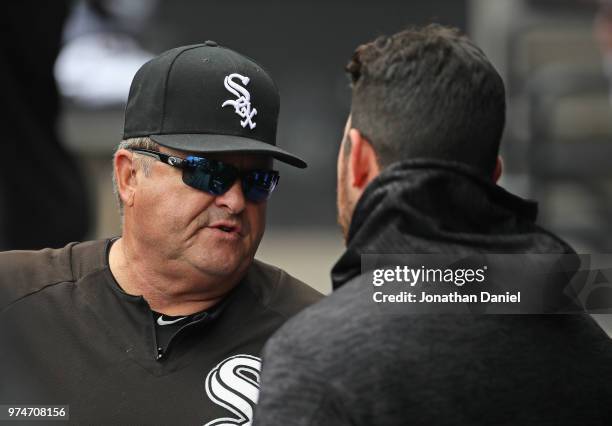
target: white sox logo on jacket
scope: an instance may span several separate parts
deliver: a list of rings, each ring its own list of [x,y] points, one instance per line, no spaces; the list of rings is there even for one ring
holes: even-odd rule
[[[206,392],[209,398],[216,404],[229,410],[235,416],[216,419],[205,424],[205,426],[251,426],[255,406],[259,395],[260,381],[261,359],[254,356],[241,354],[230,357],[221,362],[207,374],[205,384]]]
[[[250,94],[246,88],[238,84],[234,79],[239,79],[244,86],[248,85],[250,78],[237,73],[233,73],[225,77],[224,82],[225,88],[237,97],[234,101],[230,99],[223,102],[222,107],[229,105],[234,107],[235,113],[245,119],[240,121],[241,126],[245,129],[248,123],[250,129],[254,129],[256,127],[256,123],[251,119],[258,113],[256,108],[251,109]]]

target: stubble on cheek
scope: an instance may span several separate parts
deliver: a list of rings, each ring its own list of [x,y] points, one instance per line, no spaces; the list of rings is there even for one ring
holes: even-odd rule
[[[349,200],[346,182],[347,180],[347,173],[346,164],[339,171],[337,187],[337,222],[341,228],[345,243],[348,241],[348,235],[352,214],[352,212]]]

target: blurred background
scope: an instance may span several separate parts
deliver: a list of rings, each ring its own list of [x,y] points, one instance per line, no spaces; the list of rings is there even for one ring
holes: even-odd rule
[[[582,253],[612,252],[612,108],[608,75],[612,76],[612,8],[605,2],[582,0],[400,0],[311,2],[282,0],[259,1],[150,0],[42,1],[24,0],[6,5],[7,32],[0,42],[4,94],[1,98],[5,148],[0,178],[0,249],[59,247],[69,241],[108,237],[120,234],[120,223],[111,183],[111,156],[122,135],[124,105],[133,73],[150,57],[175,46],[213,40],[256,59],[274,76],[282,96],[278,144],[308,160],[309,168],[301,171],[278,163],[282,182],[269,204],[268,227],[257,257],[283,268],[322,291],[330,291],[329,270],[344,249],[335,214],[336,157],[350,101],[350,90],[343,68],[357,45],[410,26],[437,22],[461,28],[480,45],[504,77],[508,93],[508,122],[502,146],[506,172],[500,184],[513,193],[540,201],[540,223],[564,237]]]

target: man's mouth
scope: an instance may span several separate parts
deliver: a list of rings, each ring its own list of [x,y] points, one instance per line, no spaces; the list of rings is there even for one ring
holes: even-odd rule
[[[242,231],[240,225],[236,223],[224,221],[220,221],[222,222],[217,222],[210,225],[209,226],[210,228],[217,229],[221,231],[229,234],[233,233],[237,234],[241,234]]]

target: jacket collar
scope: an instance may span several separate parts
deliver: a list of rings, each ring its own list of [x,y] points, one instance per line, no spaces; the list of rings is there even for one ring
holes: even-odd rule
[[[346,251],[332,269],[332,279],[334,290],[361,273],[361,253],[411,253],[432,254],[436,253],[457,254],[486,253],[574,253],[565,242],[536,226],[537,204],[514,195],[477,174],[468,166],[458,163],[440,160],[415,159],[396,163],[387,168],[369,184],[356,205],[350,226]]]

